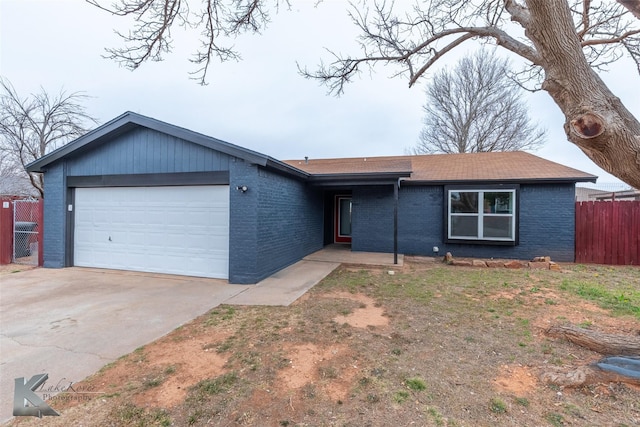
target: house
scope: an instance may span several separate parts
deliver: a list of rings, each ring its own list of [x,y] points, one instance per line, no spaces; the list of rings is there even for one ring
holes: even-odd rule
[[[576,187],[576,202],[591,201],[640,201],[640,190],[632,188],[623,184],[611,184],[605,186],[608,188],[602,188]]]
[[[10,173],[12,172],[0,175],[0,197],[9,197],[28,198],[32,197],[35,198],[40,196],[39,192],[34,188],[26,174]]]
[[[522,152],[339,159],[310,159],[282,161],[232,144],[129,111],[27,166],[29,171],[45,173],[44,267],[82,266],[156,272],[228,279],[232,283],[255,283],[330,243],[350,244],[353,251],[401,252],[407,254],[434,255],[434,248],[460,256],[519,258],[548,255],[559,261],[574,261],[574,202],[576,182],[594,182],[596,177]]]

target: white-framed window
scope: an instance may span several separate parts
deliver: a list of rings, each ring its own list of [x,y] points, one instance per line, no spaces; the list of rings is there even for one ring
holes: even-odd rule
[[[517,189],[513,188],[507,189],[499,188],[473,189],[447,188],[445,193],[447,198],[447,240],[453,242],[459,241],[474,242],[490,242],[510,244],[517,244]]]

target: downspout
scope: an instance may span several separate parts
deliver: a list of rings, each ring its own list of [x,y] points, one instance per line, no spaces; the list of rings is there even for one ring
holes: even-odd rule
[[[394,265],[398,265],[398,215],[399,193],[399,189],[402,181],[407,178],[398,178],[397,185],[394,185]]]

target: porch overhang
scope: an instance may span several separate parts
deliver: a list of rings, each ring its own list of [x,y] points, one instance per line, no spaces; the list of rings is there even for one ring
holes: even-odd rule
[[[351,187],[360,186],[383,185],[396,185],[399,179],[411,177],[412,171],[395,171],[393,172],[378,172],[356,173],[315,174],[311,175],[308,179],[308,183],[313,186],[322,187]]]

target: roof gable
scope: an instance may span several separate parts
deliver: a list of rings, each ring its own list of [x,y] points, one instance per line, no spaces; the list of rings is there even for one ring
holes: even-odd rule
[[[42,172],[46,166],[68,156],[79,154],[114,139],[123,134],[140,127],[151,129],[231,156],[242,159],[251,163],[263,166],[269,166],[287,170],[292,173],[298,174],[301,172],[265,155],[209,136],[208,136],[132,112],[127,112],[104,124],[71,142],[38,159],[27,166],[28,172]]]

